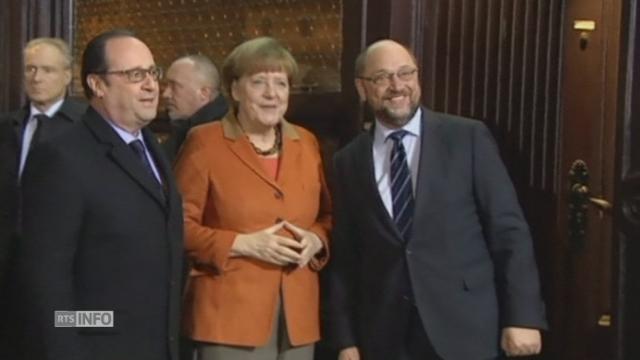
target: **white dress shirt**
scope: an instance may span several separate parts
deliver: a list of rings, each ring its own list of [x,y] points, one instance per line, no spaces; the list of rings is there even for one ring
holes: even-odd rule
[[[37,121],[35,117],[38,115],[43,114],[51,118],[55,115],[61,107],[64,101],[64,98],[55,103],[44,113],[39,110],[32,104],[30,106],[30,115],[25,126],[22,139],[22,143],[21,150],[19,168],[19,177],[21,177],[26,161],[33,137],[38,126]]]
[[[384,205],[391,217],[393,217],[392,200],[390,177],[390,164],[391,152],[393,145],[393,140],[389,139],[388,135],[395,131],[400,130],[387,127],[376,118],[372,151],[373,151],[374,170],[374,174],[379,193]],[[401,128],[409,133],[402,140],[406,152],[408,165],[411,173],[412,188],[415,199],[418,170],[420,155],[421,125],[422,110],[419,108],[410,121]]]

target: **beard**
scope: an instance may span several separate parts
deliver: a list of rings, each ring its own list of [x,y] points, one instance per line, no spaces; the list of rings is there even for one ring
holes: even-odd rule
[[[377,119],[393,127],[398,128],[403,126],[411,120],[416,113],[420,105],[419,102],[419,96],[414,98],[412,92],[407,90],[402,91],[391,91],[385,95],[386,100],[399,95],[407,96],[409,99],[408,107],[394,108],[384,104],[377,109],[372,109]]]

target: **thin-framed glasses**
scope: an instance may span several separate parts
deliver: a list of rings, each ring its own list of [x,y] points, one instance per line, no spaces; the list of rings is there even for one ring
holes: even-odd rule
[[[387,86],[390,84],[391,80],[394,75],[401,81],[408,81],[412,80],[414,76],[417,72],[417,68],[409,68],[407,69],[401,69],[394,73],[384,72],[377,73],[370,77],[360,76],[358,78],[368,81],[372,83],[377,86]]]
[[[134,83],[143,82],[149,74],[155,81],[161,80],[163,76],[163,71],[161,67],[153,66],[147,69],[141,68],[136,68],[124,70],[119,70],[100,72],[96,74],[103,75],[116,75],[125,76],[129,82]]]

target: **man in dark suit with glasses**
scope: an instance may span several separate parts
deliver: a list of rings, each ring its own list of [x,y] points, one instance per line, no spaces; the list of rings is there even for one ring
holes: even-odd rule
[[[23,349],[28,359],[112,360],[117,359],[160,360],[177,360],[182,260],[182,207],[169,164],[151,132],[146,127],[156,116],[162,70],[157,67],[148,46],[128,31],[116,30],[99,35],[89,42],[82,58],[82,83],[90,106],[81,122],[64,134],[35,147],[23,174],[24,236],[21,246],[19,265],[23,278],[27,334],[38,334],[28,338],[28,347]],[[76,315],[75,322],[59,313],[54,317],[55,311],[69,311]],[[88,311],[92,317],[91,328],[78,311]]]
[[[488,129],[480,122],[430,111],[420,106],[421,92],[415,58],[406,48],[391,40],[383,40],[370,45],[356,60],[356,86],[362,100],[367,102],[377,119],[372,131],[363,133],[335,155],[334,229],[328,279],[326,336],[339,352],[339,360],[446,360],[495,359],[502,355],[517,356],[539,353],[541,345],[540,330],[547,327],[530,236],[513,188]]]

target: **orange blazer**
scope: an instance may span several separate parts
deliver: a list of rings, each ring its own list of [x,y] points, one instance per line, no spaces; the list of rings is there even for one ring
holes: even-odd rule
[[[182,192],[185,218],[185,247],[196,271],[192,271],[187,287],[185,298],[184,326],[187,336],[198,341],[244,346],[261,346],[266,344],[271,334],[272,324],[276,321],[278,300],[281,295],[290,341],[294,346],[312,343],[320,339],[318,272],[328,260],[328,235],[331,227],[330,198],[324,177],[318,142],[309,131],[284,121],[282,127],[283,141],[278,176],[276,181],[269,177],[234,116],[228,115],[222,121],[194,127],[179,154],[175,167],[179,187]],[[324,252],[304,268],[278,266],[248,257],[230,257],[230,250],[237,234],[255,232],[266,228],[283,219],[317,234],[324,243]],[[281,235],[293,237],[283,229]]]

